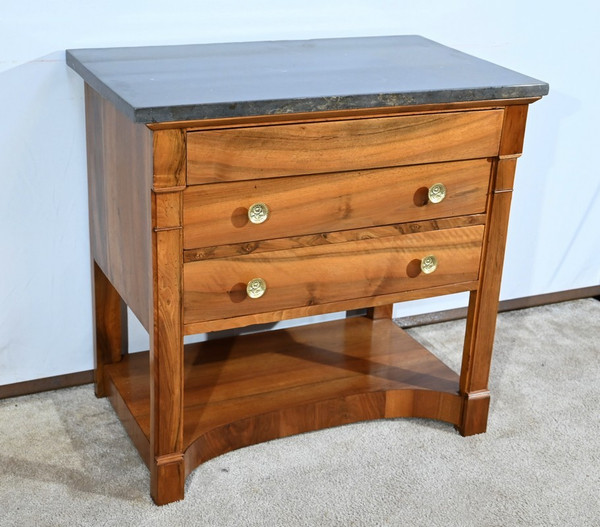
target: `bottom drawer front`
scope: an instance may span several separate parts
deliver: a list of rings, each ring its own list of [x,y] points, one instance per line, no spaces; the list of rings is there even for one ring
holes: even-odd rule
[[[467,227],[326,245],[186,263],[184,267],[184,323],[190,323],[354,299],[477,280],[484,226]],[[249,295],[246,288],[249,282],[257,278],[263,279],[266,289],[263,294],[260,287]],[[421,266],[422,260],[433,255],[438,264],[434,271],[426,266],[424,271]]]

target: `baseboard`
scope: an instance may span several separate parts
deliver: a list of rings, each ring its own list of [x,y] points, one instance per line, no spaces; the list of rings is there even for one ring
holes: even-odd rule
[[[0,386],[0,399],[24,395],[87,384],[93,382],[93,370],[74,373],[16,383]]]
[[[498,311],[503,312],[516,310],[545,305],[586,298],[595,298],[600,300],[600,285],[590,287],[558,292],[506,300],[500,302]],[[467,307],[404,317],[395,320],[401,328],[407,328],[461,319],[466,317],[467,313]]]
[[[79,372],[0,386],[0,399],[87,384],[93,382],[93,370]],[[600,301],[600,286],[591,287],[501,301],[499,307],[500,312],[509,311],[578,299],[594,297]],[[467,308],[459,308],[397,319],[396,321],[402,328],[406,328],[460,319],[466,317]]]

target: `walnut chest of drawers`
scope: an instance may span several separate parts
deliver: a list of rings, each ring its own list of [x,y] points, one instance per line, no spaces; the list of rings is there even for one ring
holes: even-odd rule
[[[521,153],[528,105],[547,93],[547,84],[415,36],[68,51],[67,63],[85,79],[91,247],[94,281],[96,394],[108,396],[151,472],[151,494],[159,505],[183,498],[185,476],[203,461],[236,448],[279,437],[362,420],[408,416],[428,417],[454,424],[462,435],[485,432],[489,401],[488,381],[505,241],[516,160]],[[454,372],[392,323],[392,305],[396,302],[468,291],[470,298],[461,372]],[[304,326],[241,335],[224,330],[320,314],[358,310],[360,315]],[[126,305],[139,319],[150,335],[150,352],[127,355]],[[207,341],[183,346],[183,335],[208,333]]]

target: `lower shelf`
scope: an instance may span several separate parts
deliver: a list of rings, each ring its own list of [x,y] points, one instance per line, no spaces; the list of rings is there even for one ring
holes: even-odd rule
[[[372,320],[362,316],[307,326],[209,341],[185,346],[184,439],[186,474],[208,459],[238,448],[281,437],[359,421],[391,417],[427,417],[459,425],[462,411],[462,399],[458,394],[459,376],[403,331],[390,320]],[[149,464],[150,411],[149,364],[148,353],[137,353],[105,368],[112,403],[145,461]]]

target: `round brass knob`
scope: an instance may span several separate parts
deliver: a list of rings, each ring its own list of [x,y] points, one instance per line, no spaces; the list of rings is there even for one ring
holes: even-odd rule
[[[248,212],[248,217],[251,223],[256,224],[260,224],[267,220],[269,214],[269,210],[266,204],[262,203],[255,203],[249,207]]]
[[[267,288],[266,281],[261,278],[254,278],[248,282],[246,290],[249,297],[254,299],[259,298],[265,294]]]
[[[438,262],[437,258],[433,255],[428,255],[421,260],[421,268],[422,272],[426,274],[430,274],[434,272],[437,268]]]
[[[437,183],[428,188],[428,198],[431,203],[439,203],[445,199],[447,191],[445,185],[441,183]]]

